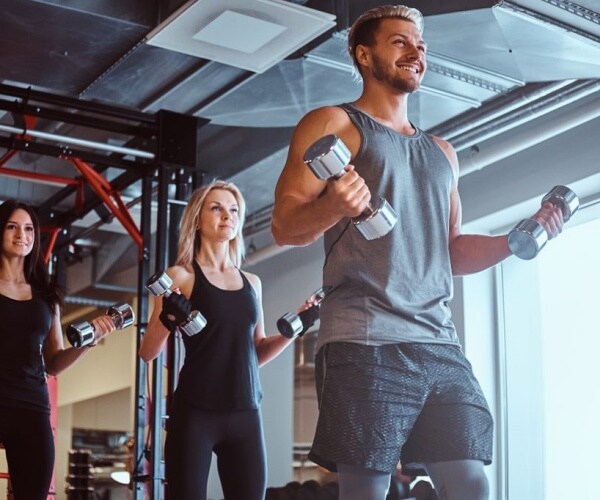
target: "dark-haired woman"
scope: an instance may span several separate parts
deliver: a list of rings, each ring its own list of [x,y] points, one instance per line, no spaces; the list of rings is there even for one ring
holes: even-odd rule
[[[40,248],[40,230],[36,214],[29,205],[9,199],[0,205],[0,228],[2,239],[0,247],[0,441],[4,446],[15,500],[46,500],[51,482],[54,464],[54,443],[50,421],[50,406],[46,374],[57,375],[78,360],[88,349],[64,348],[60,316],[62,302],[61,291],[50,281]],[[115,328],[107,315],[92,321],[98,341]]]

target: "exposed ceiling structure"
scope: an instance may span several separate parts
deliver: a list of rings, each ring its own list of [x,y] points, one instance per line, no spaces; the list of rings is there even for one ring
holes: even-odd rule
[[[244,191],[249,211],[246,235],[259,252],[271,243],[267,233],[275,183],[283,165],[293,127],[304,113],[319,106],[354,100],[361,90],[344,47],[348,27],[365,9],[390,2],[351,0],[201,0],[186,2],[179,0],[1,0],[0,84],[12,88],[28,89],[128,110],[139,119],[166,110],[197,118],[198,169],[210,176],[234,181]],[[511,129],[555,112],[573,109],[570,115],[513,148],[521,148],[600,116],[600,2],[596,0],[433,1],[406,1],[426,15],[424,36],[428,43],[428,69],[421,90],[410,99],[410,117],[415,124],[450,141],[465,160],[462,175],[468,175],[494,161],[494,156],[477,157],[478,145]],[[131,131],[114,132],[68,122],[60,118],[36,120],[25,128],[22,110],[28,98],[11,96],[0,90],[0,176],[0,200],[14,197],[59,213],[72,212],[75,195],[56,196],[69,187],[52,181],[49,176],[73,178],[83,175],[71,162],[34,151],[13,151],[14,140],[29,133],[31,144],[63,144],[69,137],[83,140],[73,146],[106,156],[112,148],[124,148],[120,158],[129,158],[128,149],[144,150],[144,142],[132,140]],[[113,297],[115,290],[127,292],[137,260],[135,245],[117,217],[110,222],[98,208],[73,221],[74,233],[81,235],[77,250],[95,258],[73,263],[70,291],[92,300]],[[120,182],[120,195],[136,221],[136,200],[140,195],[139,182],[134,175]],[[129,167],[115,164],[96,170],[107,180],[119,179]],[[45,175],[45,180],[15,175],[7,170]],[[81,113],[65,105],[63,112]]]

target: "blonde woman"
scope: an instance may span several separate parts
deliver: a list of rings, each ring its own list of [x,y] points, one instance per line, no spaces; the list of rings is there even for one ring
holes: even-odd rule
[[[292,341],[280,335],[266,336],[264,330],[260,280],[256,275],[240,270],[245,245],[241,233],[245,212],[245,202],[238,188],[230,183],[218,181],[194,191],[183,214],[176,264],[166,271],[173,281],[172,288],[182,293],[172,294],[166,299],[157,298],[139,354],[146,362],[154,359],[163,348],[170,333],[183,322],[191,310],[198,310],[208,322],[201,332],[192,336],[183,335],[186,353],[169,417],[165,449],[166,475],[170,497],[180,500],[206,499],[207,481],[212,454],[216,453],[220,480],[226,500],[263,500],[266,489],[266,463],[260,406],[262,396],[258,368],[277,356]]]

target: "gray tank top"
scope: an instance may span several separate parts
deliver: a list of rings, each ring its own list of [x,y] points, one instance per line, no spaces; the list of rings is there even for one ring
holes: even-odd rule
[[[405,136],[381,124],[354,105],[344,103],[343,108],[361,134],[361,147],[351,162],[371,190],[372,198],[383,196],[398,214],[398,222],[391,232],[381,238],[366,241],[348,219],[341,220],[324,234],[325,258],[322,283],[330,288],[321,306],[318,348],[329,342],[351,342],[373,345],[407,342],[459,344],[449,307],[453,292],[453,286],[448,244],[449,220],[449,194],[453,179],[452,167],[443,152],[429,135],[420,130],[411,136]]]

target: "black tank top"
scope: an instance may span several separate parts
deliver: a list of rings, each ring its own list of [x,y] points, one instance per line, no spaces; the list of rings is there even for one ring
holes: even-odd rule
[[[259,318],[259,311],[256,293],[244,274],[240,272],[243,282],[242,288],[238,290],[223,290],[211,284],[207,279],[198,264],[193,262],[195,280],[190,299],[192,310],[198,310],[206,318],[207,324],[201,332],[191,337],[183,334],[183,340],[186,350],[184,364],[180,373],[176,394],[176,398],[183,397],[189,406],[211,410],[257,409],[262,398],[258,368],[258,361],[253,339],[254,332]]]
[[[15,300],[0,294],[0,363],[0,407],[21,408],[49,413],[50,407],[46,378],[45,366],[42,352],[44,342],[50,330],[52,321],[52,312],[48,303],[34,292],[31,300]]]

